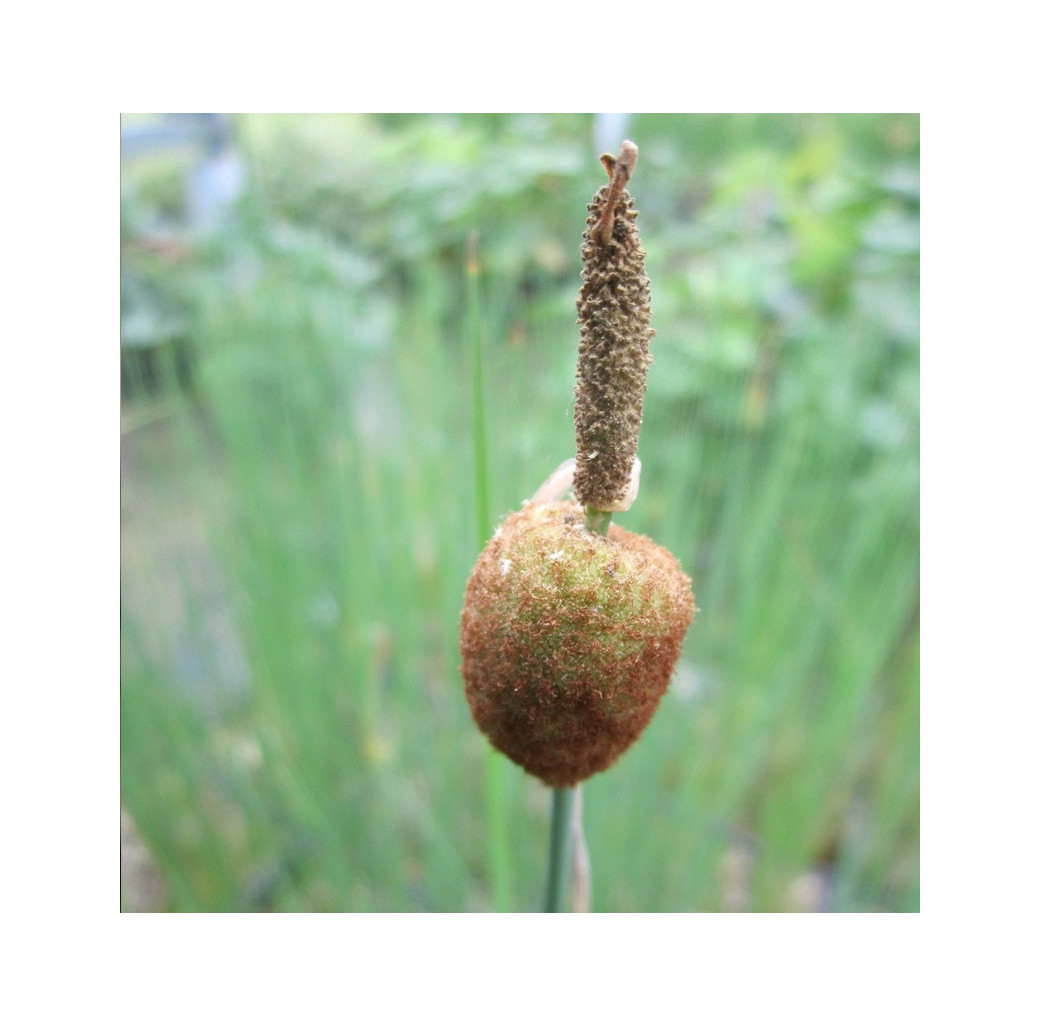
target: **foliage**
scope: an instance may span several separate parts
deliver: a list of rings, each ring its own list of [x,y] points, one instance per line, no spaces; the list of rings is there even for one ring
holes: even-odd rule
[[[467,317],[477,312],[485,349],[491,510],[504,517],[573,449],[574,308],[585,205],[602,182],[586,116],[239,117],[235,129],[252,185],[231,231],[158,254],[141,239],[178,216],[168,185],[175,162],[124,167],[124,279],[179,328],[193,360],[190,388],[136,389],[137,363],[124,363],[122,683],[122,797],[161,869],[173,909],[481,910],[491,905],[485,853],[485,743],[469,718],[458,674],[458,616],[465,581],[477,554]],[[597,910],[783,909],[803,904],[813,886],[837,910],[918,908],[918,117],[910,115],[810,116],[633,115],[628,133],[641,147],[634,193],[653,292],[655,334],[642,440],[641,497],[618,522],[669,547],[693,579],[699,612],[673,685],[642,740],[583,790]],[[515,908],[538,908],[550,804],[545,787],[511,768],[502,778]],[[475,232],[481,308],[466,289],[467,252]]]

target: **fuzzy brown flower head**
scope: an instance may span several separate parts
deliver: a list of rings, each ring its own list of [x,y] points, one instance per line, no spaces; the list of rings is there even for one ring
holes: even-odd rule
[[[672,555],[649,539],[612,525],[608,538],[587,531],[582,508],[570,501],[533,505],[507,518],[480,557],[467,584],[461,630],[462,671],[467,699],[476,723],[496,748],[551,787],[571,786],[611,765],[637,738],[649,722],[667,688],[695,607],[689,581]]]
[[[637,451],[647,373],[651,360],[649,345],[654,332],[650,327],[650,283],[645,271],[645,253],[640,243],[631,196],[618,188],[616,171],[610,184],[600,189],[590,205],[582,246],[583,280],[577,302],[580,336],[575,397],[576,448],[575,493],[582,505],[607,512],[624,508],[624,497]],[[635,146],[625,143],[619,161],[604,157],[608,171],[622,165],[628,146],[631,150],[624,180],[635,162]]]

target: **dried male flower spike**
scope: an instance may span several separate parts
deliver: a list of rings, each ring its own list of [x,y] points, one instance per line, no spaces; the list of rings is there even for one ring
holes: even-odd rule
[[[582,243],[583,279],[577,302],[580,337],[575,394],[575,416],[577,447],[574,484],[577,500],[588,509],[610,512],[627,508],[626,496],[638,445],[647,372],[650,363],[649,344],[654,333],[650,326],[650,283],[645,271],[645,253],[640,243],[631,196],[624,188],[635,166],[638,150],[634,144],[625,140],[616,159],[608,154],[600,157],[611,181],[593,197]]]
[[[611,525],[608,538],[586,530],[583,509],[571,501],[531,504],[506,519],[480,557],[467,584],[461,627],[462,670],[466,696],[476,723],[496,748],[552,787],[569,787],[610,766],[637,738],[650,721],[668,685],[695,608],[690,582],[671,553],[647,538]]]

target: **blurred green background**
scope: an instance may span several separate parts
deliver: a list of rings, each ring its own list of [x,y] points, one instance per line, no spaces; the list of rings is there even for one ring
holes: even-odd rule
[[[493,521],[514,510],[573,449],[572,401],[580,240],[588,201],[606,179],[596,157],[629,136],[641,147],[633,192],[652,285],[654,337],[641,447],[642,481],[638,503],[617,521],[668,546],[691,576],[699,610],[672,685],[647,733],[615,766],[582,786],[595,911],[919,910],[919,120],[917,115],[632,115],[595,119],[592,115],[124,116],[121,191],[122,430],[121,727],[124,910],[535,911],[545,882],[550,792],[491,751],[469,717],[459,676],[458,619],[465,580],[486,538],[478,507],[472,352],[480,344],[487,404],[486,478]]]

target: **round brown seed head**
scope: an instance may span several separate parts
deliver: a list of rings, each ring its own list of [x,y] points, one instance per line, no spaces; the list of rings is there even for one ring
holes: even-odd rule
[[[582,508],[571,502],[533,505],[509,517],[480,556],[467,585],[460,632],[466,695],[475,721],[496,748],[552,787],[571,786],[611,765],[645,729],[666,689],[695,609],[689,581],[671,554],[645,537],[611,526],[608,539],[585,530]]]

